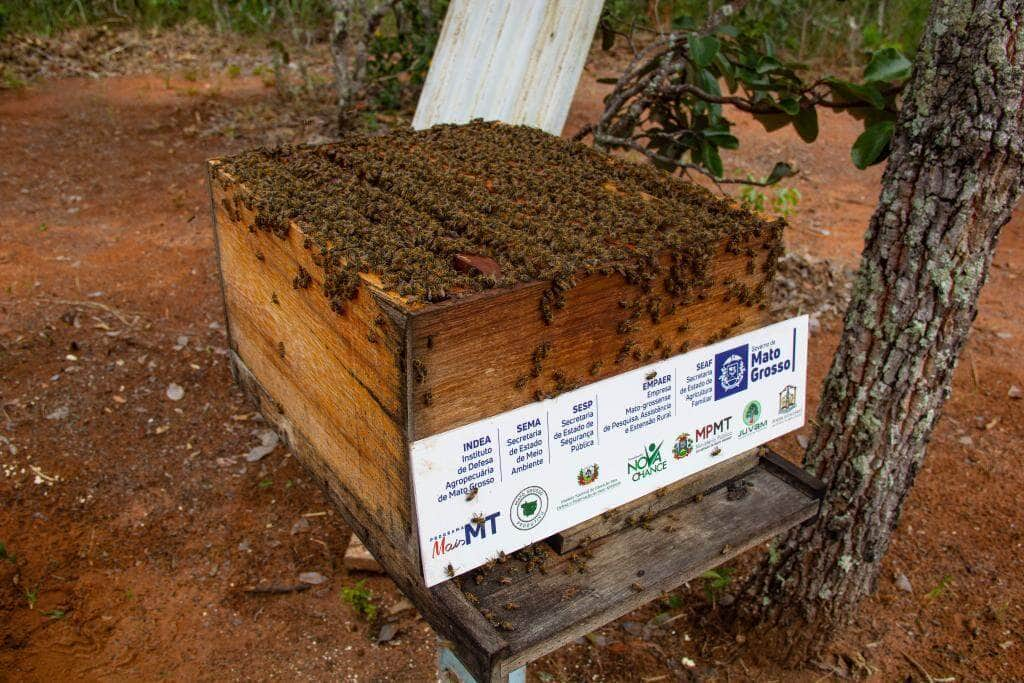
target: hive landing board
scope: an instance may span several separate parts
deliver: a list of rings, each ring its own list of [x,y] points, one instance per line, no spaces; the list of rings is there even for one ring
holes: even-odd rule
[[[425,581],[428,587],[482,565],[502,552],[510,553],[626,503],[803,426],[805,418],[808,317],[801,316],[608,378],[563,394],[411,443],[410,451],[420,550]]]

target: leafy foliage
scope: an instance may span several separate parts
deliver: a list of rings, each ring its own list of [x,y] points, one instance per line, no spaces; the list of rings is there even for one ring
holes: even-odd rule
[[[929,0],[850,0],[822,2],[818,0],[758,0],[749,4],[732,22],[742,34],[768,36],[779,51],[793,56],[799,61],[808,61],[843,68],[860,66],[862,55],[890,46],[906,52],[913,51],[918,43],[930,4]],[[736,0],[661,0],[654,6],[647,0],[605,0],[606,30],[601,31],[605,50],[623,35],[649,30],[660,33],[679,28],[679,17],[690,17],[692,25],[700,26],[726,3],[736,4]]]
[[[166,27],[192,20],[225,31],[261,34],[284,28],[294,33],[326,24],[330,17],[330,0],[134,0],[129,2],[114,0],[0,0],[0,35],[5,31],[53,34],[68,28],[100,22],[112,22],[149,27]]]
[[[376,619],[378,611],[378,607],[374,601],[374,595],[372,591],[365,586],[365,579],[357,582],[352,586],[346,586],[341,589],[341,599],[353,607],[356,612],[366,621],[372,621]]]
[[[709,602],[715,603],[720,595],[732,584],[734,569],[727,567],[719,567],[719,568],[706,571],[699,577],[704,580],[704,588],[705,594]]]
[[[781,161],[760,179],[725,179],[720,149],[735,149],[740,142],[733,134],[728,112],[733,109],[749,113],[770,132],[790,125],[805,142],[813,142],[819,134],[818,110],[823,107],[850,114],[864,123],[865,130],[851,150],[852,161],[861,169],[884,160],[888,155],[899,94],[910,72],[910,61],[896,48],[888,45],[873,52],[857,81],[828,76],[811,81],[804,78],[805,66],[784,57],[767,35],[743,32],[734,25],[714,21],[699,30],[686,16],[675,19],[676,30],[656,39],[633,59],[605,101],[606,109],[592,131],[597,146],[641,151],[663,170],[697,171],[717,181],[771,186],[794,171]]]
[[[424,12],[424,3],[414,0],[400,0],[396,4],[392,17],[394,24],[391,30],[379,31],[373,36],[368,46],[370,57],[367,66],[367,75],[377,107],[388,110],[398,109],[409,102],[410,98],[418,94],[425,79],[439,34],[440,26],[439,17],[443,17],[449,1],[434,2],[429,4],[430,13]]]

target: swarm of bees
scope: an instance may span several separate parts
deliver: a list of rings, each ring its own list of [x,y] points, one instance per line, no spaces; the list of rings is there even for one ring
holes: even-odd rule
[[[619,274],[643,295],[626,306],[631,315],[621,324],[621,334],[632,334],[642,312],[655,324],[695,297],[708,296],[710,264],[723,241],[731,253],[745,258],[749,275],[757,276],[759,253],[764,255],[762,285],[772,277],[782,248],[783,220],[768,222],[702,189],[649,167],[611,158],[585,146],[530,128],[477,121],[462,126],[438,126],[426,131],[396,130],[384,135],[352,135],[337,144],[253,150],[224,161],[220,183],[224,213],[235,223],[251,220],[251,228],[285,238],[293,224],[301,228],[304,243],[325,270],[324,292],[336,312],[343,314],[363,272],[377,273],[384,287],[412,300],[434,302],[467,293],[529,281],[549,281],[538,302],[538,316],[548,324],[567,306],[569,292],[583,276]],[[500,264],[500,275],[458,271],[451,260],[458,253],[484,255]],[[745,285],[730,290],[729,296],[750,305],[764,303],[765,286]],[[306,289],[311,280],[301,268],[292,285]],[[249,191],[242,199],[230,194],[241,185]]]
[[[655,512],[648,510],[639,514],[628,515],[625,519],[625,525],[632,528],[642,528],[648,531],[652,531],[651,521],[656,517]]]

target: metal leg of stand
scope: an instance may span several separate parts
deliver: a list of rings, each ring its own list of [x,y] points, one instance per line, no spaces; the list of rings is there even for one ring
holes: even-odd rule
[[[475,678],[470,674],[462,663],[451,650],[443,646],[439,646],[438,665],[438,680],[443,683],[450,683],[453,679],[459,683],[477,683]],[[509,674],[507,683],[526,683],[526,665]]]

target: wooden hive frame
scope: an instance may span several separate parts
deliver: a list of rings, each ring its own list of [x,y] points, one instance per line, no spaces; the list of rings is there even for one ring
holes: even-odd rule
[[[628,611],[817,512],[817,491],[800,472],[776,458],[741,456],[669,487],[671,494],[645,498],[628,507],[687,520],[655,541],[648,531],[592,521],[551,540],[564,553],[547,575],[524,575],[514,583],[467,587],[465,594],[453,580],[428,589],[421,578],[409,464],[409,443],[534,401],[540,379],[519,391],[512,388],[534,368],[534,351],[546,343],[545,375],[554,367],[573,382],[590,383],[649,362],[653,353],[673,354],[689,342],[694,348],[766,324],[766,312],[736,292],[762,289],[778,251],[780,236],[760,236],[718,244],[708,284],[701,296],[631,333],[635,345],[625,350],[619,329],[623,312],[610,304],[628,286],[621,275],[589,275],[565,293],[566,305],[547,325],[538,314],[538,302],[551,283],[533,282],[476,293],[437,303],[415,302],[384,289],[377,275],[360,272],[358,290],[340,317],[320,293],[326,274],[295,225],[277,233],[257,229],[247,190],[215,160],[210,163],[211,201],[232,361],[236,376],[268,419],[284,433],[292,449],[329,492],[351,527],[391,576],[480,681],[499,680],[517,667]],[[566,609],[523,615],[516,621],[537,625],[502,631],[479,611],[531,594],[558,600]],[[560,568],[586,538],[594,580],[577,598],[563,598],[576,583]],[[726,495],[725,481],[738,476],[756,483],[752,495],[733,501]],[[659,558],[644,571],[648,578],[634,591],[626,580],[644,556]],[[726,530],[725,520],[746,520]],[[692,496],[706,492],[699,505]]]

